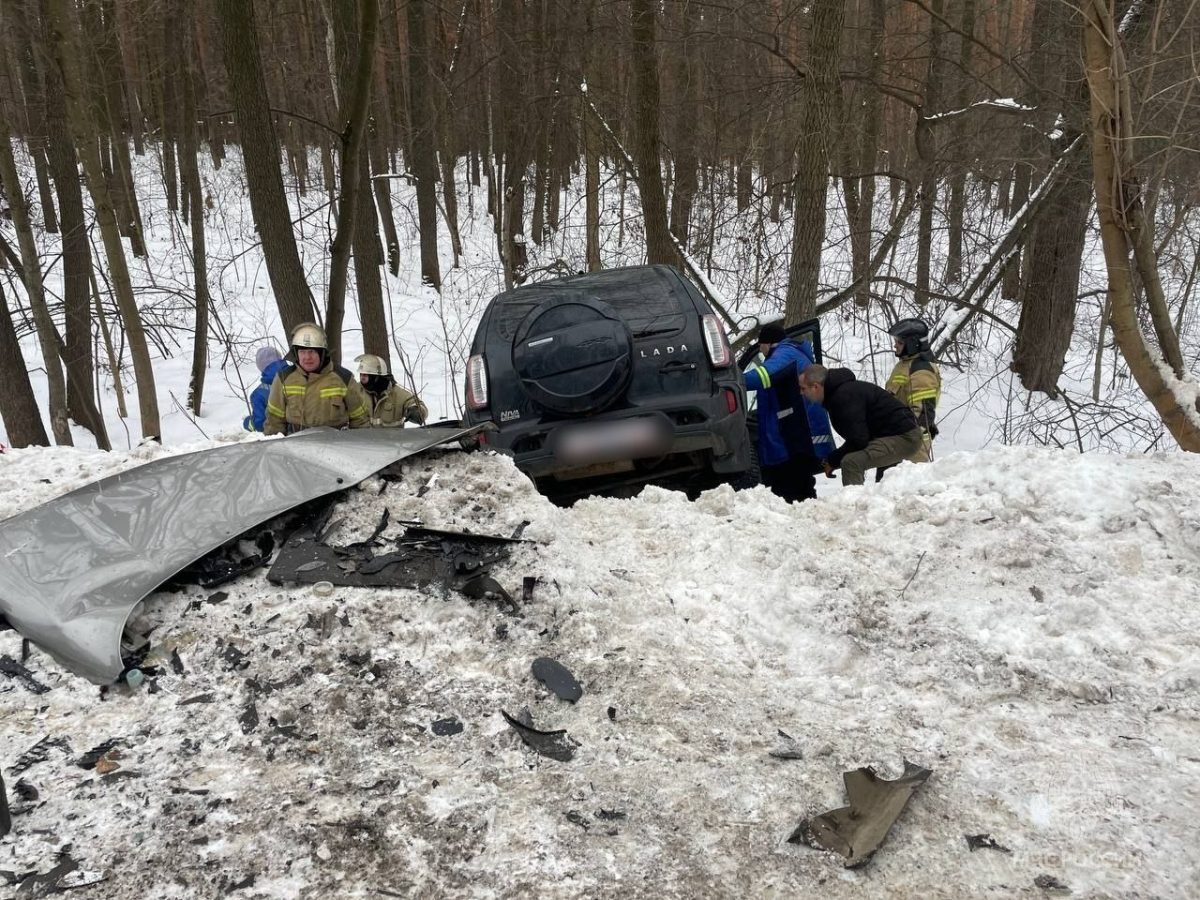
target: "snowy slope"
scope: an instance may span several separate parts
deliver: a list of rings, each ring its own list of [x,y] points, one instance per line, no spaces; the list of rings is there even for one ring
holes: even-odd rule
[[[764,490],[708,492],[697,502],[651,487],[635,500],[586,500],[567,510],[549,505],[503,457],[452,452],[411,462],[399,484],[370,479],[343,501],[341,541],[367,536],[385,506],[397,518],[509,535],[525,520],[531,540],[497,576],[517,596],[524,576],[540,579],[520,617],[455,594],[338,588],[332,598],[269,585],[261,573],[238,580],[219,603],[202,591],[154,594],[138,621],[167,652],[177,649],[185,674],[164,666],[156,690],[115,688],[106,699],[35,651],[28,665],[51,690],[41,695],[0,674],[0,766],[19,814],[0,846],[0,871],[47,873],[65,846],[81,867],[64,884],[102,880],[83,895],[119,898],[216,896],[233,887],[241,897],[538,896],[1043,897],[1033,879],[1051,875],[1079,897],[1193,898],[1199,890],[1200,612],[1195,602],[1200,581],[1200,459],[1188,455],[1118,456],[995,447],[896,470],[882,483],[789,508]],[[841,772],[867,764],[894,778],[905,758],[934,770],[867,868],[847,872],[833,856],[784,842],[801,818],[842,805]],[[74,450],[11,452],[0,469],[0,516],[9,515],[101,474],[167,451],[146,448],[133,455]],[[533,755],[502,719],[527,705],[539,728],[565,728],[580,747],[566,764]],[[555,699],[530,676],[531,661],[556,656],[584,682],[585,696],[574,706]],[[72,761],[112,737],[125,740],[117,772],[104,778]],[[44,737],[66,741],[18,775],[13,764]],[[779,728],[798,739],[804,759],[773,759]],[[306,623],[333,607],[342,618],[326,639]],[[1012,851],[969,850],[963,836],[982,832]],[[454,715],[465,725],[460,735],[434,736],[430,723]],[[253,695],[260,723],[247,733],[238,720]],[[20,639],[2,632],[0,654],[19,656]],[[14,795],[18,778],[39,792],[32,805]],[[227,645],[248,654],[237,669]]]

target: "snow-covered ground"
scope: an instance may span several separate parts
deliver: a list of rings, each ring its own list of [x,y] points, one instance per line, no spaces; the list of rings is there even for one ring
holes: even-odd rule
[[[524,544],[496,576],[516,596],[526,575],[539,580],[519,616],[488,602],[413,590],[338,588],[332,598],[268,584],[261,572],[233,583],[220,603],[198,589],[152,595],[137,621],[167,656],[176,649],[184,673],[164,664],[155,687],[113,688],[106,697],[35,650],[28,664],[48,693],[0,674],[0,763],[18,816],[0,847],[0,871],[47,873],[66,849],[79,866],[62,884],[98,883],[81,895],[114,898],[234,896],[255,897],[495,896],[600,897],[1043,897],[1039,876],[1054,878],[1078,897],[1194,898],[1200,890],[1200,653],[1199,457],[1181,454],[1127,456],[997,447],[897,469],[882,482],[789,507],[765,491],[712,490],[695,503],[653,487],[634,500],[588,499],[567,510],[546,503],[504,457],[453,451],[409,461],[398,484],[370,479],[343,500],[341,541],[367,536],[385,506],[393,517],[508,536],[526,520]],[[894,778],[906,759],[934,770],[869,866],[848,872],[834,856],[784,841],[800,819],[844,804],[841,772],[867,764]],[[63,449],[11,451],[0,468],[0,518],[93,478],[168,451],[145,447],[132,454]],[[534,756],[501,717],[527,706],[539,728],[564,728],[580,746],[569,763]],[[554,698],[531,677],[530,663],[550,655],[574,670],[586,692],[574,706]],[[74,764],[88,749],[120,738],[118,769],[106,776]],[[803,759],[774,759],[779,729],[797,738]],[[1011,851],[969,850],[964,836],[984,833]],[[18,758],[47,738],[45,759],[15,774]],[[333,608],[339,617],[328,638],[305,624]],[[454,715],[465,727],[458,735],[435,736],[430,724]],[[239,719],[254,696],[260,724],[246,733]],[[0,654],[19,657],[20,638],[2,632]],[[239,669],[227,646],[247,654]]]

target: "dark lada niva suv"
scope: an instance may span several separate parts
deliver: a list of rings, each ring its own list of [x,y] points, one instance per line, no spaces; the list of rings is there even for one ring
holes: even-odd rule
[[[722,323],[698,289],[673,267],[658,265],[614,269],[522,286],[494,297],[485,311],[474,338],[466,372],[466,426],[492,421],[497,429],[480,434],[480,443],[511,454],[544,493],[564,500],[595,493],[628,494],[651,482],[694,492],[743,475],[751,466],[744,381],[734,358]]]

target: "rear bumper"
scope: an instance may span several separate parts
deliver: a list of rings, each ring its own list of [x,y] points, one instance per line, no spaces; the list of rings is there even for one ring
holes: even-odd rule
[[[563,459],[554,449],[560,444],[560,432],[590,424],[600,427],[630,419],[654,418],[666,433],[664,444],[648,454],[633,449],[627,454],[609,454],[603,461],[620,458],[632,461],[637,467],[646,469],[648,480],[652,479],[656,461],[669,459],[671,468],[709,469],[719,474],[736,474],[751,468],[750,440],[746,425],[745,390],[739,383],[720,384],[715,396],[696,398],[673,397],[584,419],[510,421],[486,436],[485,445],[513,456],[518,467],[532,478],[571,478],[584,474],[578,460]],[[725,388],[733,389],[737,397],[737,410],[728,412]]]

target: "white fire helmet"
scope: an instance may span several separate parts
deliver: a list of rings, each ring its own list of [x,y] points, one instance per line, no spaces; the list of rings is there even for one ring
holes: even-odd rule
[[[358,369],[360,375],[379,375],[381,376],[389,374],[387,363],[379,356],[372,354],[364,354],[357,357]]]
[[[302,323],[295,328],[291,340],[291,346],[298,349],[308,349],[325,350],[329,348],[325,330],[315,323]]]

